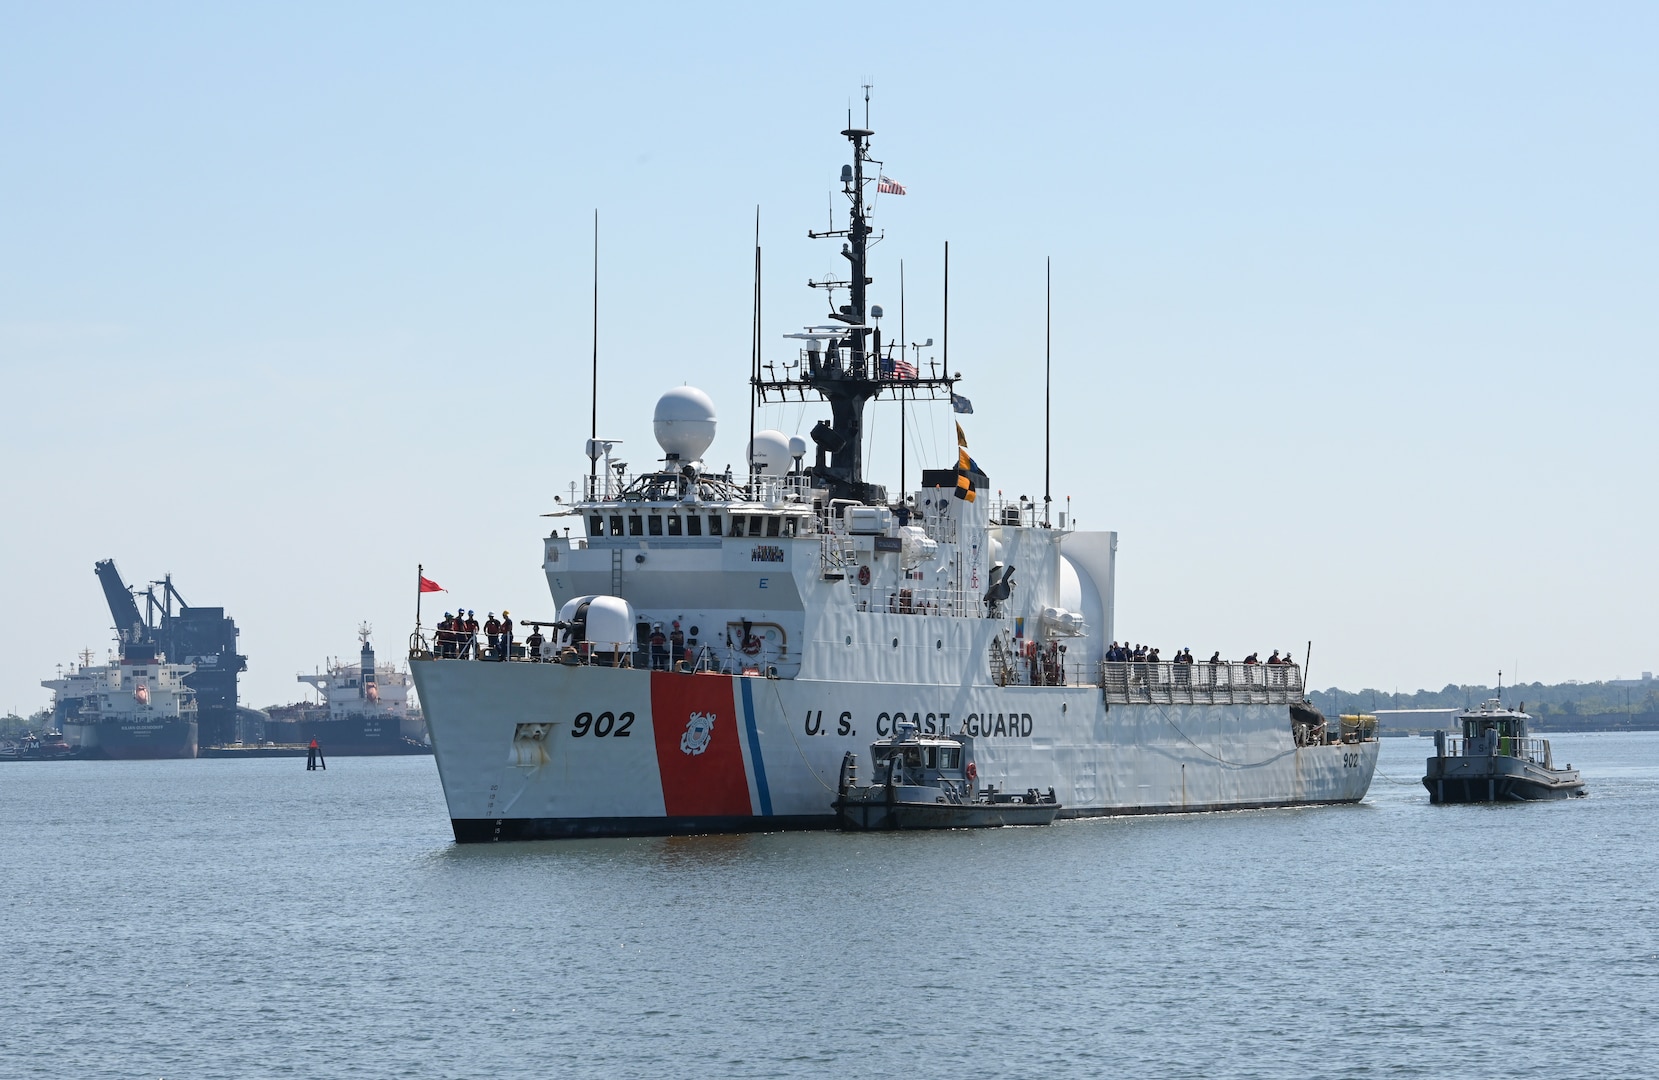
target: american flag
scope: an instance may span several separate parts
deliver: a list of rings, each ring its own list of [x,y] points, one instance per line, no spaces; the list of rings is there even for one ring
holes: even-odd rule
[[[905,186],[883,175],[879,175],[877,189],[878,193],[892,194],[901,196],[906,194]]]
[[[917,368],[911,363],[903,359],[894,359],[892,367],[892,376],[897,379],[917,379],[918,375]]]

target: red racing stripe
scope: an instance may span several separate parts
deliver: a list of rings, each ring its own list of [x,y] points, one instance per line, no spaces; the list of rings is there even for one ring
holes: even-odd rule
[[[747,816],[753,814],[740,743],[741,735],[734,698],[734,681],[730,676],[653,672],[650,682],[652,719],[666,814],[670,816]]]

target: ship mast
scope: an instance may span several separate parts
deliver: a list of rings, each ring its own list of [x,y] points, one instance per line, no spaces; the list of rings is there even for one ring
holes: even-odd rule
[[[865,481],[862,471],[863,445],[862,421],[865,403],[886,392],[897,398],[948,400],[955,379],[936,371],[900,379],[890,357],[884,357],[880,326],[881,308],[868,302],[868,288],[873,282],[868,266],[869,249],[874,241],[865,186],[877,180],[881,163],[870,155],[870,141],[874,133],[868,126],[869,86],[865,86],[866,126],[854,128],[850,109],[847,128],[840,133],[853,145],[853,162],[841,168],[840,183],[849,203],[847,227],[807,232],[812,239],[842,238],[842,255],[849,263],[847,279],[809,280],[809,286],[829,292],[832,324],[806,327],[805,332],[785,335],[805,342],[805,355],[797,376],[778,379],[753,375],[760,400],[803,400],[807,391],[815,392],[830,404],[831,419],[818,422],[810,432],[818,457],[810,472],[816,486],[827,489],[828,497],[878,505],[887,501],[885,488]],[[849,303],[836,305],[835,296],[838,290],[847,289]]]

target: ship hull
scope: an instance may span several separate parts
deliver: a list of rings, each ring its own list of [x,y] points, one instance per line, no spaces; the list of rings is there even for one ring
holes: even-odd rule
[[[396,716],[349,717],[338,719],[309,719],[293,722],[267,721],[265,725],[265,740],[279,744],[306,746],[314,738],[329,756],[377,756],[429,754],[429,747],[405,736],[402,721]]]
[[[198,725],[196,721],[180,719],[155,720],[142,719],[129,721],[108,721],[71,725],[78,740],[78,756],[87,759],[125,760],[192,759],[198,756]]]
[[[1040,826],[1052,823],[1062,809],[1055,803],[919,802],[887,799],[887,789],[879,786],[850,791],[838,801],[839,827],[844,831],[940,830],[968,828],[995,828],[1011,826]]]
[[[1469,757],[1448,756],[1429,758],[1423,782],[1433,805],[1529,801],[1549,801],[1583,796],[1587,791],[1578,771],[1551,769],[1516,758],[1503,756]]]
[[[980,781],[1006,790],[1055,789],[1065,817],[1168,813],[1355,802],[1364,797],[1376,764],[1377,742],[1296,746],[1286,705],[1258,701],[1221,704],[1113,703],[1095,686],[946,686],[655,672],[601,667],[416,660],[410,665],[423,703],[456,840],[463,843],[502,840],[835,828],[839,766],[849,750],[863,758],[872,739],[892,734],[894,723],[912,719],[922,730],[959,732],[972,737]]]

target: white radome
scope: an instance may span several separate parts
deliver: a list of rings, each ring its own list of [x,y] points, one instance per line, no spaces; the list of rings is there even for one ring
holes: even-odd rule
[[[714,405],[706,393],[694,387],[683,386],[669,391],[660,397],[654,410],[654,435],[665,455],[675,455],[682,461],[699,461],[715,438],[717,422]]]
[[[791,465],[790,438],[780,431],[768,429],[757,432],[749,448],[749,460],[767,476],[779,476],[788,474]]]

